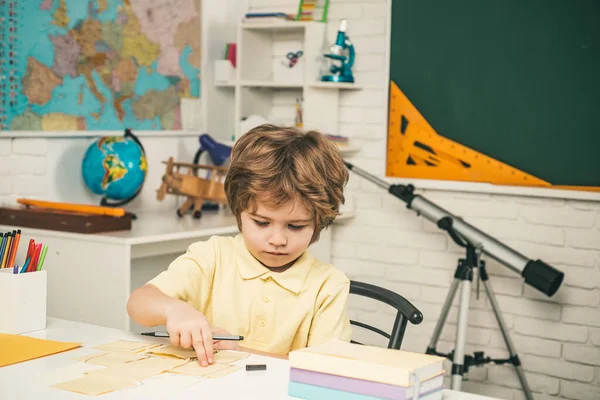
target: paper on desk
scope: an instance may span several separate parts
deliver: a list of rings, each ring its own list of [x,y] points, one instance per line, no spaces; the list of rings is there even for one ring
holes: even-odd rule
[[[75,358],[75,360],[84,362],[88,364],[104,366],[108,367],[122,364],[143,359],[147,357],[139,354],[126,352],[120,352],[114,351],[116,352],[95,353],[97,354],[88,355]]]
[[[167,345],[159,348],[155,348],[148,351],[148,353],[160,356],[166,356],[175,357],[181,359],[193,359],[197,358],[196,352],[192,349],[186,349],[176,346]]]
[[[238,370],[242,368],[241,366],[229,365],[228,364],[227,368],[206,375],[208,378],[217,379],[225,376]]]
[[[92,396],[96,396],[130,387],[135,386],[133,382],[129,380],[116,377],[96,374],[87,374],[80,378],[60,383],[53,386],[52,387],[59,389]]]
[[[125,398],[132,399],[157,400],[171,398],[179,392],[185,390],[207,378],[203,377],[190,376],[167,373],[155,377],[143,380],[138,386],[126,390],[122,392]]]
[[[169,371],[171,373],[196,376],[206,376],[224,369],[228,368],[229,366],[225,364],[214,364],[204,367],[200,366],[196,360],[191,360],[183,365],[175,368]]]
[[[214,362],[221,364],[229,364],[249,357],[249,353],[233,351],[225,351],[221,350],[214,354]]]
[[[123,351],[137,353],[151,349],[160,346],[160,344],[129,341],[123,340],[118,340],[113,342],[105,344],[92,347],[94,349],[108,351]]]
[[[80,343],[62,342],[33,338],[26,336],[0,333],[0,367],[54,354],[80,347]]]
[[[42,373],[34,378],[34,381],[44,386],[52,386],[58,383],[72,380],[83,376],[87,372],[104,368],[100,366],[82,363],[78,362],[64,367]]]
[[[92,371],[87,374],[92,375],[100,375],[118,378],[132,382],[141,380],[156,376],[186,363],[186,360],[171,358],[153,357],[149,357],[144,359],[111,366],[107,368]]]
[[[171,373],[187,375],[194,376],[200,376],[212,378],[218,378],[226,375],[240,368],[232,365],[222,364],[217,364],[217,363],[204,367],[200,366],[196,360],[191,360],[184,365],[175,368],[169,371]]]

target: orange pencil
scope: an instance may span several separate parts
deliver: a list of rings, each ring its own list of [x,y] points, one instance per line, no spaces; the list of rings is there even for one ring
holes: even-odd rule
[[[20,198],[16,200],[20,204],[32,207],[37,207],[72,212],[88,214],[109,215],[107,216],[121,217],[125,215],[125,209],[121,208],[116,208],[82,204],[64,203]]]
[[[20,240],[21,232],[21,230],[16,230],[16,235],[13,241],[13,243],[9,257],[9,261],[7,267],[11,267],[11,269],[14,265],[15,260]]]

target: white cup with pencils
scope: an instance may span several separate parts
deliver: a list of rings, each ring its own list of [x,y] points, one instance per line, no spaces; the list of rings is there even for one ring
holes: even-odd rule
[[[29,245],[26,257],[21,267],[17,263],[16,256],[20,240],[21,230],[10,232],[0,233],[0,304],[4,305],[0,309],[0,333],[18,334],[45,329],[47,312],[47,274],[43,267],[48,247],[31,239]]]

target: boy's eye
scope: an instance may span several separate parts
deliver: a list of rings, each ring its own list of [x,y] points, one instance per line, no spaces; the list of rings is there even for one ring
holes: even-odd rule
[[[261,227],[265,227],[268,226],[269,222],[256,220],[252,220],[257,224],[257,226]]]
[[[291,224],[289,225],[288,225],[291,230],[299,230],[303,229],[306,225],[295,225]]]

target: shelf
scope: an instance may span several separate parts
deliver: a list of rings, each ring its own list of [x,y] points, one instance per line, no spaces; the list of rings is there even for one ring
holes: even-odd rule
[[[311,24],[317,23],[319,22],[307,21],[287,21],[284,20],[280,21],[268,21],[242,22],[241,27],[242,29],[255,30],[303,30]]]
[[[341,146],[336,144],[339,150],[342,155],[347,155],[355,153],[361,150],[361,146],[354,144],[350,144]]]
[[[256,87],[258,88],[262,87],[269,88],[285,88],[298,89],[302,89],[304,85],[301,83],[296,83],[274,82],[270,81],[250,80],[241,81],[240,85],[243,87]]]
[[[307,85],[311,88],[337,89],[359,90],[364,88],[354,83],[338,82],[326,82],[318,81]]]
[[[223,81],[216,81],[215,83],[215,87],[222,87],[231,88],[235,87],[236,83],[235,81],[231,81],[227,82]]]

